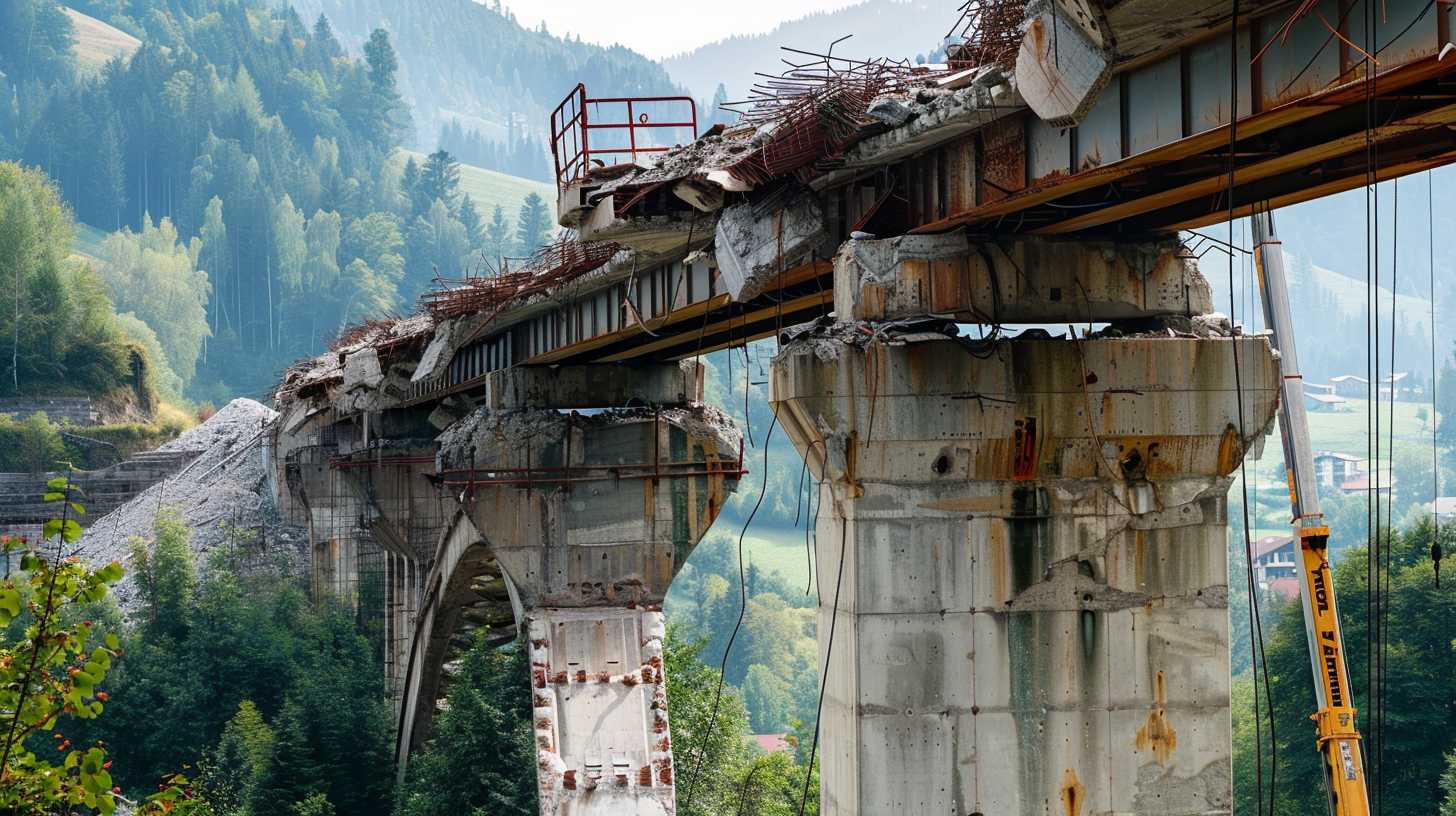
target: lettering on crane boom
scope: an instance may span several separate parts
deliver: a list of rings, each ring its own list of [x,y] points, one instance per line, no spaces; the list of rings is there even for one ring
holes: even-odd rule
[[[1339,643],[1335,629],[1321,630],[1321,652],[1329,693],[1329,706],[1334,707],[1343,707],[1345,703],[1343,698],[1342,675],[1340,667]],[[1329,615],[1328,589],[1326,583],[1326,570],[1321,566],[1311,571],[1311,580],[1317,611],[1320,616]]]
[[[1330,705],[1335,708],[1344,706],[1339,667],[1338,650],[1329,643],[1334,641],[1334,632],[1327,631],[1322,633],[1322,638],[1327,642],[1322,645],[1325,672],[1330,692]]]
[[[1311,576],[1317,610],[1321,615],[1329,613],[1328,594],[1324,577],[1324,570],[1321,568],[1317,568],[1312,571]]]

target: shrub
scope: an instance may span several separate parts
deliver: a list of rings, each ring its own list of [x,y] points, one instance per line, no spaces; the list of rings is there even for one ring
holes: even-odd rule
[[[67,449],[57,428],[50,423],[45,413],[38,412],[18,422],[9,414],[0,414],[0,471],[13,472],[39,473],[55,469],[67,458]]]

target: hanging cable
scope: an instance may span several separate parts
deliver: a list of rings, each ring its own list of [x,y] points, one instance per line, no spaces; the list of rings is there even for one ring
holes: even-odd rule
[[[1429,391],[1431,406],[1432,458],[1432,510],[1434,530],[1430,554],[1433,565],[1436,589],[1440,588],[1440,567],[1443,554],[1440,541],[1439,468],[1437,438],[1437,371],[1436,302],[1434,255],[1433,179],[1431,170],[1427,170],[1428,204],[1428,235],[1430,331],[1431,351],[1431,375]]]
[[[1383,584],[1384,603],[1382,607],[1381,644],[1381,697],[1380,702],[1382,735],[1381,758],[1383,766],[1387,722],[1391,601],[1391,587],[1394,552],[1394,433],[1397,390],[1396,364],[1398,313],[1399,199],[1399,177],[1392,181],[1392,236],[1390,342],[1389,356],[1390,384],[1390,412],[1387,424],[1386,454],[1390,461],[1390,473],[1384,486],[1386,494],[1385,573]],[[1382,773],[1379,784],[1380,794],[1379,812],[1383,812],[1385,777]]]
[[[813,478],[809,479],[809,492],[805,502],[804,483],[808,468],[808,457],[816,446],[824,447],[823,440],[812,440],[804,453],[800,476],[799,493],[796,499],[796,513],[794,527],[797,528],[800,516],[800,508],[805,510],[805,548],[807,576],[805,595],[807,596],[815,585],[813,561],[810,533],[811,529],[817,528],[818,512],[816,508],[811,521],[807,516],[809,508],[814,508],[815,495],[818,489]],[[823,507],[821,497],[819,506]],[[827,464],[827,453],[825,459]]]
[[[1273,816],[1277,759],[1277,745],[1271,697],[1271,686],[1264,652],[1262,626],[1257,600],[1257,588],[1254,576],[1246,460],[1241,451],[1240,466],[1245,567],[1253,641],[1251,645],[1251,663],[1257,677],[1262,666],[1263,702],[1268,708],[1268,727],[1270,740],[1269,795],[1268,812]],[[1228,245],[1234,246],[1235,201],[1237,140],[1239,108],[1238,86],[1239,76],[1238,66],[1240,9],[1238,0],[1233,0],[1230,30],[1230,110],[1227,183],[1228,227]],[[1254,710],[1256,730],[1256,785],[1259,816],[1265,814],[1263,774],[1263,718],[1260,701],[1259,684],[1256,678],[1254,686]],[[1237,338],[1231,342],[1237,406],[1238,430],[1241,448],[1247,440],[1241,370]],[[1234,253],[1229,252],[1227,269],[1231,327],[1236,321],[1237,299],[1235,282]]]
[[[739,795],[739,803],[734,816],[744,816],[748,794],[748,790],[754,778],[762,768],[767,758],[768,757],[764,756],[757,759],[746,776],[740,788]]]
[[[804,816],[810,786],[813,775],[812,770],[816,756],[821,728],[822,713],[829,669],[831,664],[837,620],[844,565],[847,549],[847,539],[848,519],[841,519],[841,537],[839,558],[831,611],[830,629],[827,641],[824,662],[821,672],[820,688],[816,706],[815,727],[811,742],[811,751],[805,767],[805,779],[796,816]],[[853,438],[846,440],[846,445],[854,444]]]
[[[1375,244],[1372,237],[1375,226],[1372,197],[1376,194],[1375,181],[1373,67],[1367,59],[1364,63],[1363,85],[1365,100],[1365,199],[1366,329],[1367,419],[1367,463],[1374,464],[1378,439],[1375,428],[1376,412],[1372,396],[1375,390],[1377,377],[1373,370],[1377,353],[1372,348],[1372,338],[1377,336],[1378,329],[1373,328],[1376,279],[1374,258]],[[1380,768],[1374,760],[1379,739],[1377,713],[1374,706],[1377,677],[1375,661],[1376,657],[1379,545],[1373,492],[1367,484],[1366,591],[1366,697],[1370,707],[1370,740],[1364,744],[1371,783],[1378,779]],[[1374,12],[1372,2],[1364,5],[1364,33],[1367,53],[1374,43]]]
[[[743,556],[743,549],[746,533],[763,502],[767,487],[769,467],[769,443],[777,423],[777,415],[775,411],[765,438],[763,480],[759,495],[740,532],[737,550],[737,555],[740,583],[740,609],[734,626],[720,662],[720,672],[715,691],[708,724],[701,739],[683,811],[687,813],[691,805],[710,737],[715,726],[725,682],[727,664],[731,651],[745,619],[748,599]]]
[[[817,546],[817,526],[823,503],[823,497],[822,493],[824,482],[821,478],[814,492],[820,497],[814,511],[812,526],[813,533],[812,538],[813,546]],[[818,558],[812,558],[809,564],[810,578],[816,597],[816,604],[823,605],[822,587],[817,578],[816,562]],[[809,529],[806,529],[806,546],[808,546],[809,538]],[[809,593],[806,587],[806,595]]]

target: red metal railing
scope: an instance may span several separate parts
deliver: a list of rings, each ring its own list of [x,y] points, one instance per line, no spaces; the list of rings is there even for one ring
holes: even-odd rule
[[[688,129],[694,139],[697,132],[696,107],[694,100],[686,96],[629,97],[588,99],[584,85],[579,83],[553,112],[551,118],[551,147],[558,185],[563,187],[585,174],[593,160],[600,160],[604,164],[615,164],[624,157],[634,160],[642,153],[663,152],[671,148],[666,144],[656,144],[642,132]],[[657,108],[663,105],[685,104],[689,115],[687,120],[654,121],[642,107]],[[608,146],[592,147],[593,131],[624,131],[628,134],[626,144],[612,143]],[[624,116],[620,118],[611,116],[610,108],[622,109]],[[610,106],[604,116],[603,106]]]

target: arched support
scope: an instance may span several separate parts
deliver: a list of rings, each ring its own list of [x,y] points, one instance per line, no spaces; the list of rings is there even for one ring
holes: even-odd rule
[[[458,626],[464,609],[479,599],[473,588],[481,577],[500,575],[500,568],[485,541],[467,514],[457,511],[446,525],[430,569],[424,579],[418,614],[411,627],[410,645],[403,661],[402,684],[396,734],[396,759],[399,776],[403,777],[409,755],[427,736],[439,697],[442,668],[449,654],[450,641]]]
[[[437,485],[461,507],[443,535],[429,576],[410,658],[397,752],[401,765],[427,732],[449,637],[473,577],[497,563],[510,584],[530,650],[542,814],[666,814],[674,812],[673,767],[661,650],[665,623],[660,608],[670,582],[717,515],[741,474],[741,446],[730,420],[715,409],[700,407],[612,409],[586,416],[541,409],[479,410],[452,426],[439,439]]]

